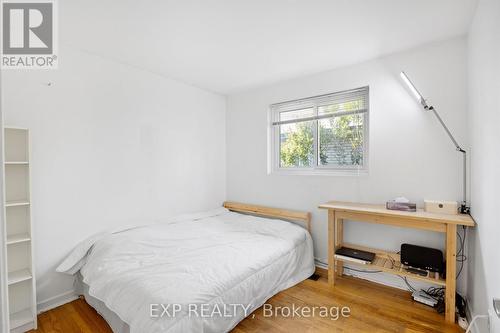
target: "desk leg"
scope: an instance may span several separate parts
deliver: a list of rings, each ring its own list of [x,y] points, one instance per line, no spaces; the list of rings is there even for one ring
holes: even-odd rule
[[[328,281],[329,285],[333,287],[335,283],[335,262],[334,258],[335,244],[335,214],[334,210],[328,210]]]
[[[335,218],[336,229],[335,233],[336,237],[335,250],[336,250],[342,246],[343,242],[343,219],[337,218]],[[342,277],[343,273],[343,262],[341,261],[337,261],[336,264],[337,275]]]
[[[455,321],[455,304],[456,282],[456,260],[457,226],[454,224],[447,224],[446,239],[446,291],[445,300],[446,304],[445,313],[445,318],[447,322],[454,323]]]

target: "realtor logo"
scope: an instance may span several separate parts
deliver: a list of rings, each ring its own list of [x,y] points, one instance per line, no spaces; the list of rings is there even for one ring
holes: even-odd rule
[[[57,68],[57,56],[55,53],[55,27],[54,2],[50,0],[34,2],[23,2],[14,0],[2,2],[3,10],[2,63],[1,61],[2,68],[21,68],[25,69],[36,68]]]

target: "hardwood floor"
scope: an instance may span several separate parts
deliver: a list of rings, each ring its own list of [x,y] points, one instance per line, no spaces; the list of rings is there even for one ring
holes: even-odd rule
[[[312,318],[305,318],[265,317],[262,308],[257,309],[254,313],[238,324],[232,332],[238,333],[257,332],[325,332],[414,333],[447,333],[464,332],[458,326],[445,323],[444,316],[437,314],[435,310],[424,305],[413,302],[408,292],[349,277],[338,278],[336,287],[332,290],[327,284],[326,276],[322,276],[318,281],[308,280],[282,292],[270,299],[266,304],[271,304],[274,308],[282,306],[329,306],[338,307],[349,306],[351,315],[347,318],[341,317],[337,320],[316,316]],[[31,332],[44,333],[54,332],[113,333],[101,316],[82,299],[79,299],[39,315],[38,320],[39,329]]]

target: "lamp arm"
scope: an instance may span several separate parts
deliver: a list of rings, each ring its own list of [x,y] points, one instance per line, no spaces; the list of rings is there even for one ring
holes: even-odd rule
[[[433,106],[428,106],[425,103],[424,108],[433,112],[435,116],[438,120],[455,146],[456,150],[463,154],[463,200],[461,205],[460,212],[468,214],[470,211],[470,207],[467,206],[467,154],[465,150],[460,146],[444,122],[436,110]]]
[[[431,107],[426,107],[426,109],[432,111],[444,129],[455,146],[457,150],[457,151],[464,152],[464,151],[453,136],[448,128],[436,110],[433,106],[429,106]]]

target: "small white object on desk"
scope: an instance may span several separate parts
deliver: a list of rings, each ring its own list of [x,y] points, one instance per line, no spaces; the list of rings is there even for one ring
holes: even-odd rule
[[[424,200],[424,209],[426,212],[433,213],[449,214],[456,215],[458,214],[458,202],[454,201],[442,201]]]

